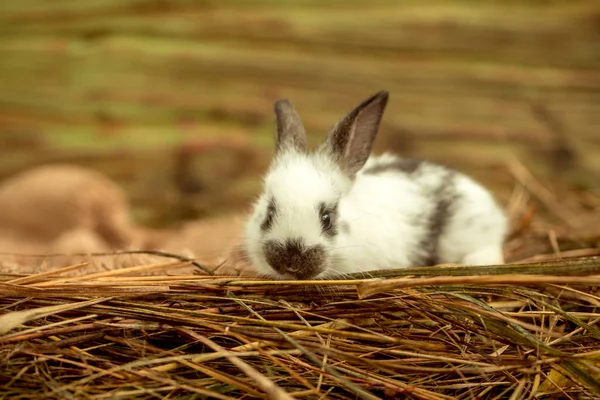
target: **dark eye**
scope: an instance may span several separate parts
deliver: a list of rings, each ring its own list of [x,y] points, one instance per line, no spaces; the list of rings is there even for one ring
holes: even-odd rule
[[[318,206],[319,215],[322,231],[322,233],[326,236],[330,238],[334,237],[337,233],[337,203],[330,204],[322,203]]]
[[[276,209],[276,205],[274,199],[270,199],[267,209],[266,215],[261,225],[261,230],[264,232],[270,229],[273,223],[274,218],[275,218],[277,213]]]
[[[323,212],[321,216],[321,221],[322,229],[325,231],[329,231],[332,227],[332,225],[331,216],[329,212]]]

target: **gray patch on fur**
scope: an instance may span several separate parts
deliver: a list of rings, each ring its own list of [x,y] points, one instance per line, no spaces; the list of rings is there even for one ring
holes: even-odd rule
[[[394,171],[410,174],[415,173],[423,163],[423,160],[418,159],[404,158],[399,157],[391,161],[380,162],[366,168],[363,172],[365,174],[373,174],[373,175],[387,172]]]
[[[350,225],[346,222],[340,222],[339,225],[341,231],[345,234],[349,234],[350,232]]]
[[[307,247],[302,239],[289,239],[284,242],[276,241],[272,240],[265,243],[264,248],[265,257],[269,265],[276,271],[281,274],[294,276],[297,279],[309,279],[319,274],[323,269],[323,265],[326,258],[325,249],[319,245]]]
[[[429,194],[434,201],[434,205],[427,219],[427,226],[425,236],[421,242],[421,246],[423,250],[423,257],[419,260],[415,260],[417,264],[425,266],[437,265],[440,261],[439,252],[439,246],[440,238],[443,234],[450,218],[452,217],[454,207],[459,196],[455,185],[456,171],[447,170],[441,178],[439,183]]]

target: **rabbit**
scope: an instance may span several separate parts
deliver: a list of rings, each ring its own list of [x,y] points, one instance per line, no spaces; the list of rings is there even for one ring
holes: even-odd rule
[[[489,192],[469,177],[433,162],[406,158],[387,153],[377,156],[369,156],[389,97],[388,91],[380,91],[363,101],[332,127],[324,142],[312,154],[307,151],[306,133],[298,114],[291,102],[286,99],[276,100],[274,109],[277,123],[275,156],[263,180],[263,192],[255,203],[245,225],[242,249],[259,274],[278,279],[321,279],[367,271],[451,263],[471,265],[503,264],[503,245],[507,229],[507,219],[504,212]]]

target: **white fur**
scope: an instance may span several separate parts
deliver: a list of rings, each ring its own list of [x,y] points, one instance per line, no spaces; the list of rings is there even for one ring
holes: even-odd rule
[[[264,190],[254,207],[254,213],[246,225],[245,248],[251,262],[260,273],[277,278],[290,278],[275,271],[266,263],[261,244],[272,239],[280,240],[302,238],[308,246],[320,244],[326,249],[327,257],[324,269],[317,278],[371,270],[407,267],[425,251],[422,244],[428,233],[428,219],[437,203],[431,194],[447,177],[447,169],[432,163],[421,163],[418,172],[412,174],[396,170],[366,175],[364,171],[376,164],[398,160],[396,156],[388,154],[370,158],[353,180],[347,177],[334,162],[321,153],[306,154],[289,151],[278,156],[264,179]],[[452,213],[439,239],[438,254],[440,263],[460,263],[478,265],[503,263],[502,246],[506,230],[506,218],[488,191],[466,176],[455,172],[454,179],[458,197]],[[322,234],[318,211],[318,203],[339,201],[337,225],[338,233],[331,239]],[[260,226],[266,215],[267,206],[271,195],[277,201],[278,213],[271,229],[263,235]],[[347,232],[341,227],[347,223]]]

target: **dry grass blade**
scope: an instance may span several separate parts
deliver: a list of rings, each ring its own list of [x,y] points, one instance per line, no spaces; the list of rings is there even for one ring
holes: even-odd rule
[[[600,285],[600,276],[576,277],[548,276],[509,275],[502,275],[498,276],[483,276],[461,277],[443,277],[412,279],[403,278],[397,279],[393,279],[383,282],[371,281],[358,284],[358,292],[359,298],[366,298],[374,295],[396,289],[423,286],[458,285],[513,285],[542,284],[580,284]]]
[[[95,299],[78,303],[60,305],[43,307],[27,310],[11,312],[0,316],[0,335],[7,333],[18,326],[33,320],[50,316],[59,313],[74,310],[105,301],[106,299]]]
[[[101,272],[75,277],[66,277],[38,283],[33,283],[32,286],[39,287],[47,287],[63,283],[70,282],[87,281],[100,278],[112,277],[122,275],[129,275],[137,273],[146,273],[151,271],[183,268],[189,266],[190,262],[181,262],[171,262],[158,264],[144,265],[123,268]]]
[[[47,271],[45,272],[14,279],[9,281],[5,283],[14,285],[18,284],[22,285],[25,284],[29,284],[51,276],[55,276],[60,275],[63,273],[70,272],[86,267],[90,263],[83,263],[79,264],[71,265],[65,267]]]

